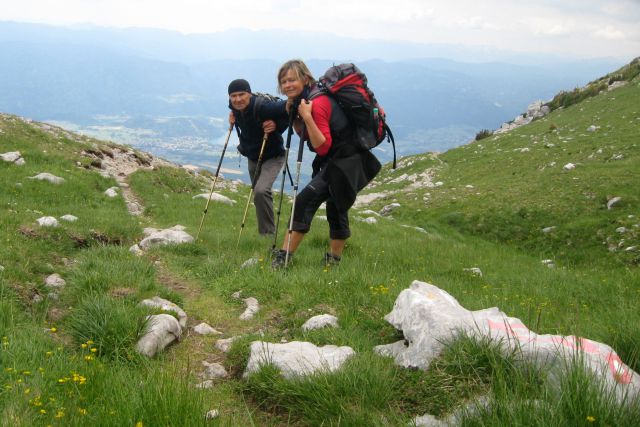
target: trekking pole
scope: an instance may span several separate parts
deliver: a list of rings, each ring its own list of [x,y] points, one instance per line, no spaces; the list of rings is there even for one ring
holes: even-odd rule
[[[224,156],[227,148],[228,144],[233,128],[233,124],[231,124],[227,135],[226,139],[214,177],[214,180],[212,184],[209,196],[206,203],[198,230],[195,241],[197,241],[203,225],[206,213],[207,213],[209,204],[216,184],[218,180],[219,174]]]
[[[287,247],[285,257],[285,262],[284,266],[285,270],[288,264],[290,251],[294,215],[295,211],[295,206],[300,178],[301,165],[302,161],[304,146],[304,139],[305,127],[303,123],[300,135],[300,141],[298,150],[298,154],[296,166],[296,178],[295,183],[293,187],[293,201],[288,231],[288,236]]]
[[[263,154],[267,142],[268,136],[266,132],[263,137],[262,143],[254,175],[252,178],[252,184],[242,220],[237,241],[236,248],[237,249],[239,244],[242,232],[245,226],[246,219],[252,195],[256,185],[256,182],[259,177],[261,170]]]
[[[288,159],[293,131],[293,123],[295,115],[296,115],[297,105],[294,103],[291,108],[289,116],[289,121],[287,137],[285,147],[285,163],[283,167],[283,173],[280,190],[280,198],[277,213],[277,219],[275,228],[274,239],[271,250],[272,254],[275,249],[277,244],[277,240],[280,220],[281,214],[282,204],[284,196],[284,188],[286,177],[287,170],[288,166]]]

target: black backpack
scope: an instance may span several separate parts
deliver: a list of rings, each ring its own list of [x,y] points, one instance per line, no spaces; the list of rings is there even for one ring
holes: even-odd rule
[[[368,88],[366,75],[355,65],[351,63],[346,63],[332,66],[318,80],[319,93],[325,93],[335,99],[348,118],[355,126],[355,144],[360,148],[369,150],[377,146],[386,139],[393,145],[393,168],[396,169],[396,156],[395,141],[391,130],[387,124],[384,110],[375,97],[374,93]],[[312,97],[317,95],[313,93]]]

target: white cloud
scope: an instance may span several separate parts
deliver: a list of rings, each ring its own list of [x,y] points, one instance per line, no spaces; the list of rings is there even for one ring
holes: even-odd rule
[[[297,31],[324,31],[351,37],[410,41],[422,43],[438,43],[488,46],[500,49],[562,53],[581,53],[591,56],[621,55],[636,56],[640,51],[640,36],[637,29],[640,18],[640,0],[611,0],[604,2],[597,0],[529,0],[525,2],[498,0],[448,0],[444,2],[432,0],[274,0],[70,0],[24,0],[18,1],[0,0],[4,3],[0,9],[0,20],[9,20],[58,24],[91,23],[105,26],[128,27],[132,26],[162,28],[189,33],[212,33],[234,28],[263,29],[287,29]],[[615,51],[605,43],[616,41]]]
[[[611,26],[607,26],[600,29],[595,32],[595,35],[598,37],[609,40],[621,40],[625,39],[625,33],[616,28]]]

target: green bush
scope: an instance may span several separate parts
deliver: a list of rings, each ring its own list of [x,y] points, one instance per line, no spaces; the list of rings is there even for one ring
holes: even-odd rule
[[[492,136],[493,132],[491,130],[487,129],[483,129],[477,133],[475,137],[475,141],[478,141],[489,137]]]
[[[85,348],[88,342],[92,342],[97,350],[97,355],[113,360],[128,362],[137,360],[138,356],[134,347],[137,341],[146,330],[146,310],[120,300],[113,299],[105,295],[95,294],[90,294],[81,301],[65,322],[67,331],[78,346]]]

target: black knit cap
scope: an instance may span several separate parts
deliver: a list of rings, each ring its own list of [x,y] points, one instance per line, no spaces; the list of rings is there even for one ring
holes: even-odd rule
[[[229,95],[235,92],[247,92],[251,93],[251,89],[248,81],[244,79],[236,79],[231,82],[228,87],[228,93]]]

